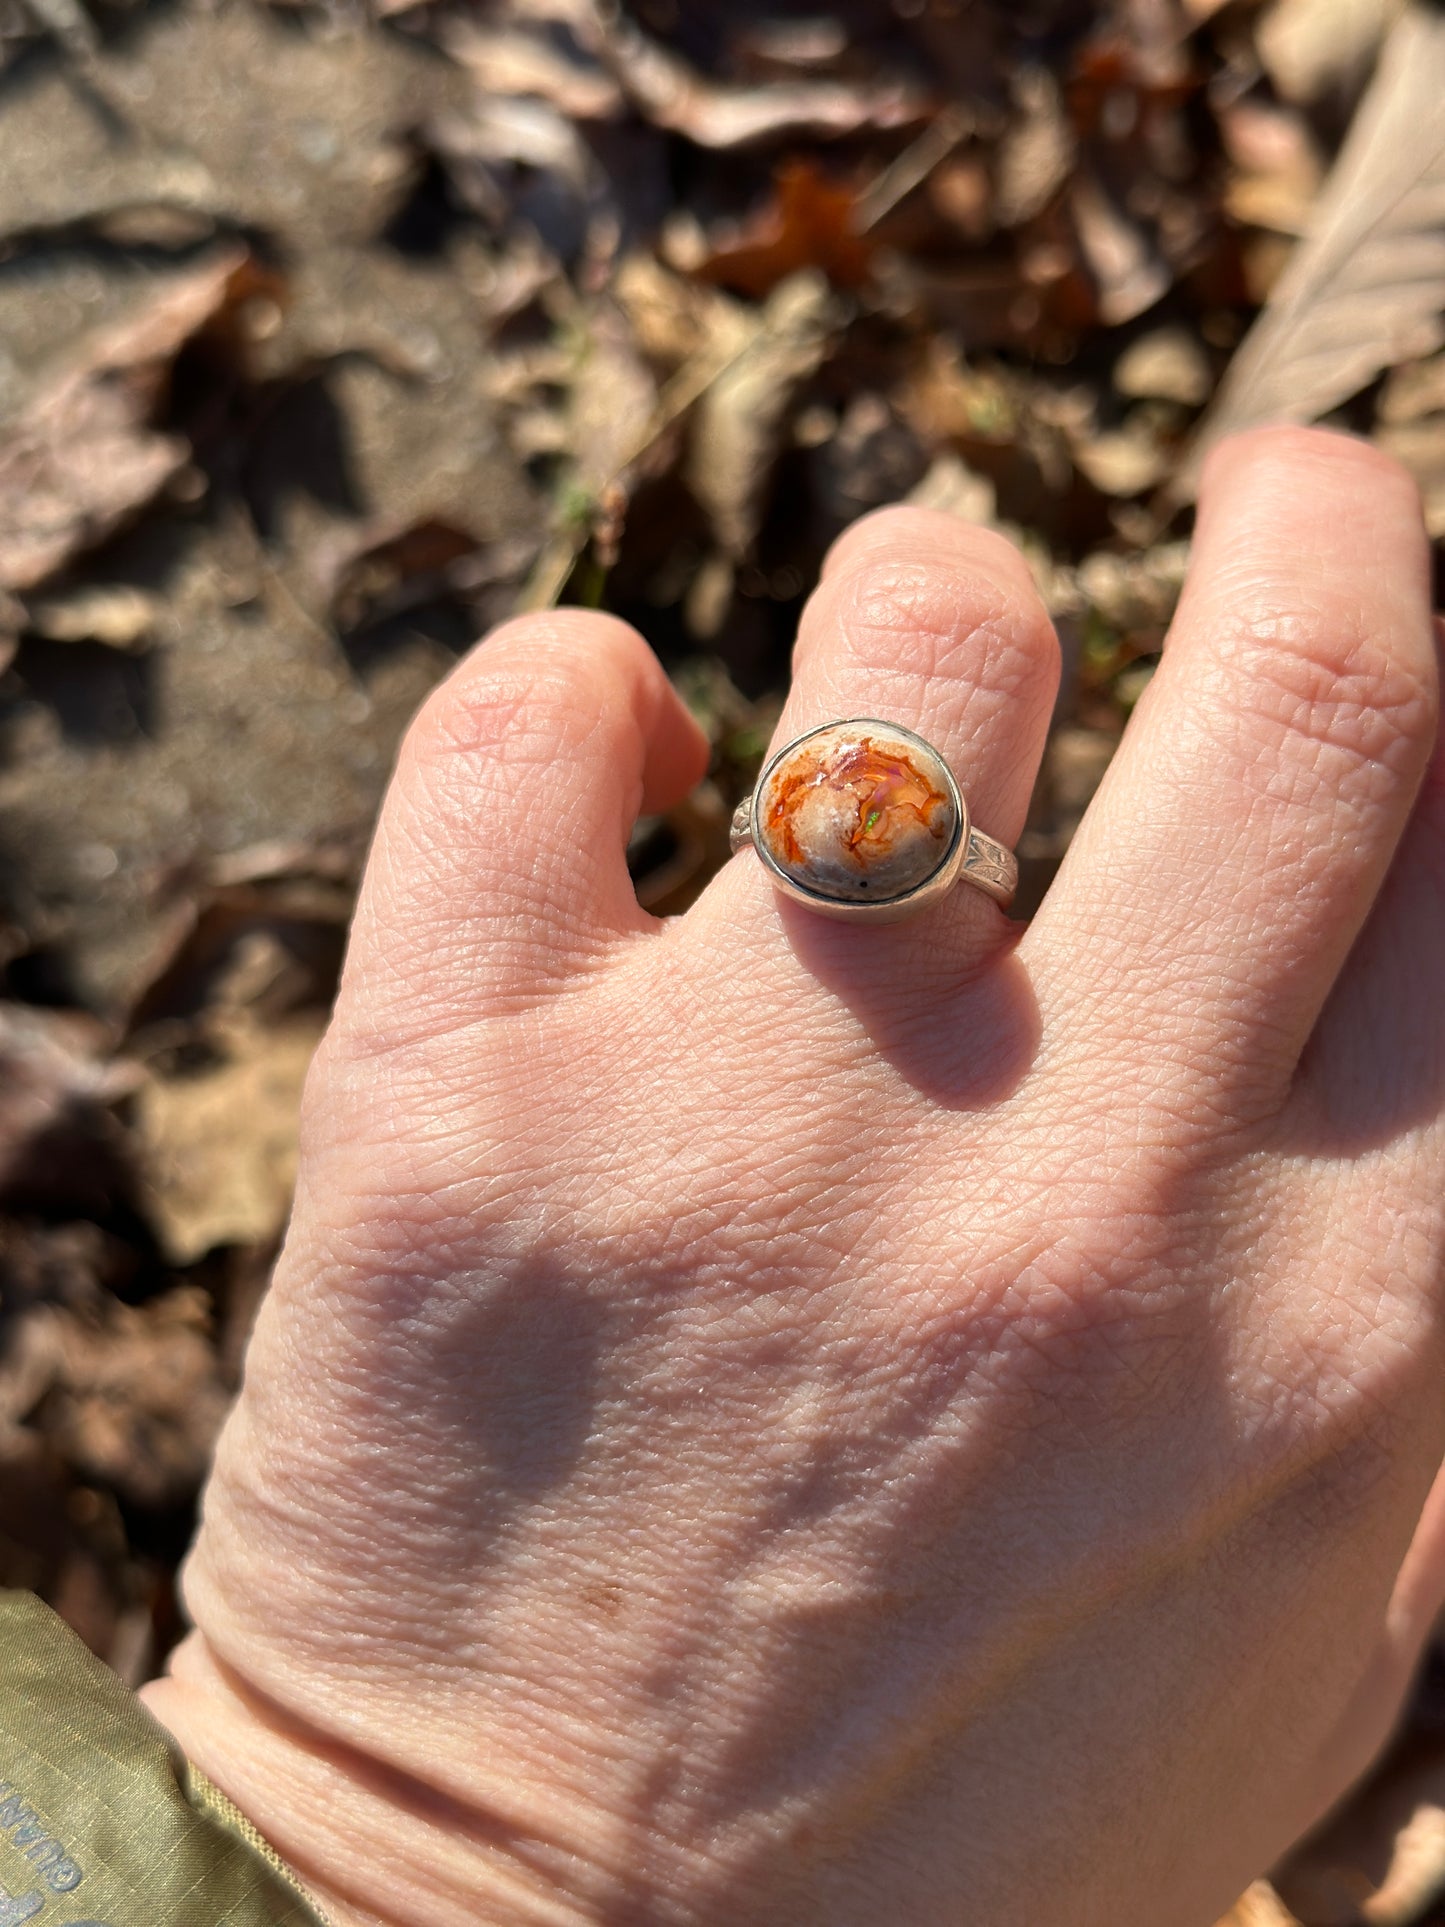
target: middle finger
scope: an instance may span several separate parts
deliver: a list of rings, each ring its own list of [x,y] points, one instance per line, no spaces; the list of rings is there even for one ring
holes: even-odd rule
[[[1411,812],[1434,742],[1437,695],[1428,547],[1416,488],[1401,468],[1365,444],[1321,431],[1264,430],[1223,445],[1207,469],[1188,583],[1159,670],[1023,948],[1058,1057],[1084,1057],[1093,1080],[1106,1053],[1114,1086],[1142,1099],[1150,1090],[1172,1116],[1187,1099],[1213,1118],[1226,1085],[1231,1115],[1274,1110],[1289,1087],[1306,1040],[1371,907]]]

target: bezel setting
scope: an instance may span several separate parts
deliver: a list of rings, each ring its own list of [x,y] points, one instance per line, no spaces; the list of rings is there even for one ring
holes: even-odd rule
[[[931,743],[906,727],[874,717],[852,717],[821,724],[786,742],[763,766],[751,795],[740,805],[733,822],[732,841],[735,850],[750,842],[778,892],[816,913],[839,921],[885,923],[913,916],[950,892],[958,882],[969,847],[971,823],[967,804],[948,762]],[[763,796],[777,770],[819,736],[849,731],[871,731],[897,742],[919,755],[925,768],[938,768],[953,811],[953,830],[934,868],[920,881],[891,896],[844,898],[815,889],[785,870],[757,833],[753,815],[756,799]]]

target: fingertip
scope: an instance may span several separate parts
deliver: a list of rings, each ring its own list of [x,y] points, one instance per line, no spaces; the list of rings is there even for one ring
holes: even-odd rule
[[[523,729],[558,757],[574,749],[600,725],[611,729],[632,722],[640,733],[644,809],[662,808],[680,799],[705,773],[710,752],[707,738],[673,686],[651,646],[629,623],[606,612],[563,608],[519,615],[504,621],[474,645],[424,703],[409,731],[403,753],[424,762],[483,751],[515,728]]]
[[[1207,455],[1201,476],[1200,497],[1201,522],[1242,488],[1291,501],[1298,507],[1315,507],[1323,515],[1356,507],[1368,499],[1375,514],[1381,511],[1415,525],[1424,539],[1423,504],[1418,482],[1399,460],[1370,441],[1339,430],[1289,424],[1272,424],[1244,430],[1225,438]]]
[[[969,566],[974,571],[984,570],[1000,581],[1033,589],[1033,577],[1020,551],[1004,535],[949,512],[905,505],[876,509],[850,525],[833,543],[824,560],[820,579],[825,582],[841,574],[881,561]]]
[[[1222,443],[1209,460],[1186,588],[1169,644],[1177,657],[1184,636],[1211,639],[1226,650],[1235,641],[1252,638],[1276,664],[1293,657],[1316,662],[1326,681],[1347,695],[1350,676],[1373,663],[1385,681],[1373,693],[1378,708],[1399,681],[1422,695],[1429,709],[1437,680],[1437,655],[1430,617],[1431,557],[1420,492],[1414,478],[1393,457],[1359,438],[1326,429],[1273,426],[1247,431]]]
[[[643,735],[642,812],[653,813],[676,805],[707,773],[712,749],[706,731],[687,706],[650,644],[630,623],[607,612],[564,608],[515,617],[501,625],[478,649],[496,659],[511,651],[544,659],[553,652],[565,660],[574,675],[580,658],[601,702],[619,703],[635,714]]]

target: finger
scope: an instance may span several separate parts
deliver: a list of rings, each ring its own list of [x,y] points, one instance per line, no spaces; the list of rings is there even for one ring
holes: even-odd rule
[[[427,701],[407,734],[381,816],[354,927],[340,1013],[370,1029],[428,1028],[540,996],[606,952],[619,936],[653,926],[636,902],[626,865],[626,840],[640,810],[664,808],[684,795],[706,768],[707,744],[645,642],[620,620],[580,611],[557,611],[513,620],[472,653]]]
[[[1364,921],[1408,818],[1434,742],[1437,679],[1429,596],[1427,543],[1415,485],[1394,462],[1362,443],[1316,431],[1264,430],[1225,443],[1208,464],[1189,579],[1160,667],[1029,938],[1026,953],[1045,1015],[1062,1054],[1110,1052],[1134,1095],[1150,1086],[1168,1108],[1231,1081],[1242,1106],[1251,1088],[1265,1110],[1276,1108],[1319,1011]]]
[[[1445,1006],[1439,992],[1445,980],[1445,737],[1442,733],[1412,818],[1378,903],[1330,999],[1305,1056],[1299,1092],[1300,1110],[1313,1117],[1313,1142],[1349,1152],[1374,1148],[1406,1136],[1414,1140],[1416,1155],[1445,1156]],[[1437,1200],[1445,1172],[1437,1168],[1426,1182],[1426,1195]],[[1445,624],[1436,630],[1445,646]]]
[[[773,747],[821,723],[866,715],[902,725],[925,737],[950,764],[965,795],[975,827],[1010,845],[1022,829],[1058,685],[1059,651],[1053,629],[1021,554],[1001,536],[941,513],[894,508],[857,523],[836,545],[801,622],[791,691]],[[954,975],[967,947],[997,941],[1009,928],[993,904],[966,886],[915,920],[874,933],[891,952],[907,950],[920,970],[932,960]],[[767,890],[759,865],[757,888]]]

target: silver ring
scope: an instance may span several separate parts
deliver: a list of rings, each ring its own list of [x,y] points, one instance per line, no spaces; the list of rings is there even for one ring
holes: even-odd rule
[[[778,891],[825,916],[854,921],[893,922],[936,903],[959,882],[970,883],[1007,908],[1017,891],[1018,865],[1013,852],[972,828],[967,803],[945,758],[914,731],[873,717],[824,724],[787,742],[766,762],[753,792],[737,808],[730,833],[733,852],[753,847]]]

